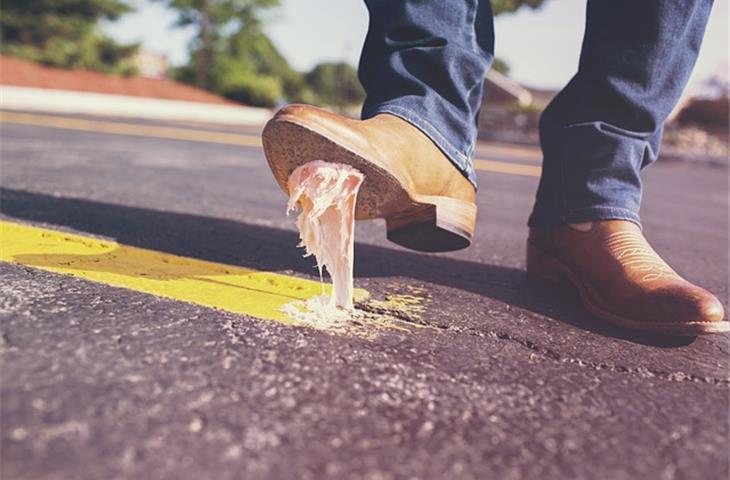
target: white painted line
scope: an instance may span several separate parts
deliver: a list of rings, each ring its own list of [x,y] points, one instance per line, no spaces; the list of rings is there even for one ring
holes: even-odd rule
[[[273,113],[266,109],[232,105],[224,105],[195,102],[73,91],[32,88],[3,85],[0,88],[0,107],[4,110],[17,110],[64,114],[83,114],[159,120],[189,121],[247,126],[258,126],[266,122]]]

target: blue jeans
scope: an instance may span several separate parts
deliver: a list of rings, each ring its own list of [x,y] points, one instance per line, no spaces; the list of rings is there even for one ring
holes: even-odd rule
[[[695,63],[713,0],[588,0],[586,28],[578,72],[543,112],[540,121],[540,137],[543,154],[543,169],[529,226],[539,227],[598,220],[621,219],[638,223],[642,188],[640,170],[657,159],[664,122],[679,98]],[[485,74],[494,59],[494,28],[489,0],[365,0],[370,14],[370,25],[360,61],[359,78],[367,93],[361,117],[368,118],[380,113],[389,113],[405,119],[423,131],[476,186],[476,176],[472,164]]]

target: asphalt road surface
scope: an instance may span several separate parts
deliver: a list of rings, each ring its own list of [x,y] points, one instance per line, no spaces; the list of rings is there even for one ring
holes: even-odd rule
[[[728,335],[678,340],[633,335],[600,324],[580,307],[573,292],[530,284],[523,273],[526,223],[536,185],[539,156],[529,148],[480,147],[479,224],[472,248],[449,255],[416,254],[387,243],[382,222],[360,222],[356,227],[355,285],[370,294],[359,308],[397,320],[384,328],[365,324],[356,332],[329,331],[283,323],[140,291],[133,273],[124,277],[130,288],[49,271],[37,255],[0,263],[2,479],[228,479],[484,479],[720,479],[728,476]],[[301,258],[293,217],[284,216],[285,196],[276,186],[254,137],[256,133],[202,125],[166,125],[108,119],[106,123],[29,116],[2,121],[2,221],[118,242],[132,258],[144,249],[189,259],[180,269],[211,262],[317,281],[313,260]],[[645,172],[644,226],[648,238],[680,273],[714,291],[728,308],[728,173],[727,168],[661,161]],[[123,259],[114,257],[95,273],[109,275]]]

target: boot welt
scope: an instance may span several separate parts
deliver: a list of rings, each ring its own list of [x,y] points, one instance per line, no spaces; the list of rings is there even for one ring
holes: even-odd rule
[[[449,197],[420,195],[409,190],[407,185],[375,158],[370,158],[347,145],[347,140],[335,138],[331,132],[318,132],[310,126],[297,122],[294,117],[281,116],[270,120],[265,127],[262,136],[265,155],[274,176],[281,189],[288,194],[286,185],[290,174],[299,166],[313,160],[319,160],[350,165],[364,174],[365,178],[358,197],[355,215],[358,220],[377,218],[385,218],[387,228],[387,238],[395,243],[414,250],[429,252],[441,252],[462,249],[469,246],[474,233],[476,218],[476,204]]]
[[[677,336],[694,336],[712,333],[720,333],[730,331],[730,322],[725,321],[713,322],[692,321],[686,322],[653,322],[636,320],[622,316],[607,310],[591,291],[592,291],[570,268],[554,256],[546,253],[528,240],[527,247],[527,273],[530,278],[541,281],[561,285],[572,285],[577,291],[584,307],[592,314],[604,321],[615,326],[636,331],[656,333]]]

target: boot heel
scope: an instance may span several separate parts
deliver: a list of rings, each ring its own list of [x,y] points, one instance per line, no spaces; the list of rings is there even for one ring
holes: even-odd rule
[[[566,277],[563,267],[558,260],[552,256],[547,254],[528,241],[527,244],[527,256],[526,269],[528,277],[535,280],[544,281],[552,283],[562,283]]]
[[[426,252],[444,252],[467,248],[471,243],[475,228],[477,208],[475,204],[447,197],[429,196],[418,196],[415,200],[419,203],[411,209],[386,218],[387,232],[387,238],[393,242],[410,249]]]

